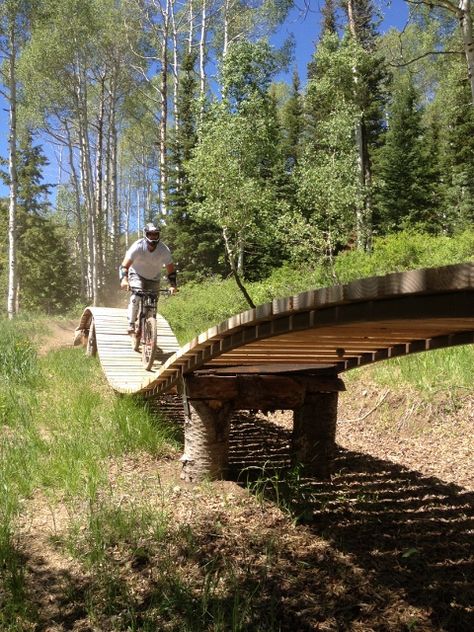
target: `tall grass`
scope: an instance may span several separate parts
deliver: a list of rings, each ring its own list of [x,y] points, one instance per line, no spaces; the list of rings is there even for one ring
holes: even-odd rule
[[[130,398],[116,398],[107,385],[97,362],[92,362],[79,350],[66,349],[49,354],[47,360],[48,381],[41,393],[41,405],[37,411],[36,420],[47,439],[48,451],[44,454],[40,475],[42,485],[75,497],[79,495],[94,496],[95,491],[104,479],[104,459],[111,456],[142,451],[158,456],[168,455],[173,436],[169,426],[159,421],[141,401]]]
[[[420,353],[402,358],[397,358],[379,363],[373,367],[373,375],[376,381],[382,385],[403,388],[404,384],[412,386],[425,396],[429,396],[442,391],[451,393],[460,392],[472,389],[472,376],[474,372],[474,349],[472,345],[462,346]]]
[[[34,484],[34,472],[38,463],[39,448],[41,443],[31,418],[36,405],[35,388],[39,382],[40,374],[35,350],[29,341],[24,323],[14,324],[5,320],[0,320],[0,531],[0,570],[2,601],[0,612],[0,629],[10,632],[25,629],[23,625],[33,616],[26,597],[24,579],[24,566],[15,543],[15,521],[21,507],[21,499],[30,493]]]
[[[34,629],[35,613],[27,597],[24,579],[24,565],[16,544],[16,521],[24,501],[37,489],[50,496],[76,502],[79,497],[93,507],[107,481],[107,458],[119,455],[145,452],[158,456],[170,454],[176,444],[170,427],[154,416],[142,401],[130,398],[116,398],[105,383],[99,364],[86,357],[80,350],[68,349],[57,351],[40,360],[31,341],[35,328],[35,322],[0,320],[0,485],[0,629],[9,632]]]

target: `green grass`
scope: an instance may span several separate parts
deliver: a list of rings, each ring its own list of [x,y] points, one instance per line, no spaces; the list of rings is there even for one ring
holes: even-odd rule
[[[42,485],[72,496],[84,495],[91,496],[104,479],[104,459],[126,453],[131,454],[142,451],[158,456],[169,454],[170,444],[174,438],[169,426],[158,421],[143,402],[137,399],[114,396],[107,384],[98,363],[85,356],[81,349],[72,350],[68,349],[49,354],[44,363],[48,377],[42,390],[36,420],[47,438],[47,450],[44,454],[40,477]]]
[[[121,455],[146,452],[157,457],[169,455],[177,445],[170,427],[154,415],[143,402],[137,399],[115,397],[105,382],[98,362],[86,357],[82,350],[67,349],[54,352],[39,360],[30,339],[39,326],[33,322],[0,320],[0,358],[3,368],[0,378],[0,541],[0,629],[8,631],[32,629],[35,614],[28,601],[24,579],[24,566],[16,546],[16,523],[23,502],[37,490],[51,498],[52,502],[61,498],[72,503],[82,499],[91,505],[97,501],[98,493],[107,484],[107,459]]]
[[[428,396],[441,391],[452,393],[456,391],[472,390],[472,376],[474,372],[474,347],[470,345],[462,346],[420,353],[379,363],[373,366],[373,376],[378,383],[385,386],[403,388],[404,384],[409,385],[417,390],[423,395]]]

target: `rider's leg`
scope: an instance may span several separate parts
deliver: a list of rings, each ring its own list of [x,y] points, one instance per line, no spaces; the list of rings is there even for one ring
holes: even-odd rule
[[[143,284],[143,288],[145,291],[152,292],[156,294],[156,302],[158,302],[160,282],[158,281],[146,279],[142,278]],[[158,346],[156,352],[158,353],[162,353],[162,351]]]
[[[142,277],[132,270],[129,270],[129,283],[131,291],[130,300],[128,305],[127,314],[128,321],[129,325],[129,332],[134,331],[135,323],[137,318],[139,306],[139,297],[135,292],[139,290],[143,290],[144,280]]]
[[[135,330],[135,322],[137,317],[138,311],[138,296],[132,292],[130,298],[127,311],[127,315],[129,326],[129,333]]]

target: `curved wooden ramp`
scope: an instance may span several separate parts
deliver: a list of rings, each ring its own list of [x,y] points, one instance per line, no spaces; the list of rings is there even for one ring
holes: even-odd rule
[[[179,349],[179,345],[167,321],[159,313],[157,317],[159,346],[163,353],[158,355],[151,371],[147,371],[142,367],[141,355],[132,349],[131,337],[127,334],[128,322],[126,309],[95,307],[89,307],[84,311],[79,328],[83,330],[93,330],[99,358],[106,377],[114,390],[124,393],[134,393],[139,392],[153,382],[165,361]]]
[[[125,310],[90,307],[85,310],[79,328],[89,331],[94,326],[100,360],[111,386],[118,392],[143,394],[149,396],[165,392],[180,381],[183,375],[197,372],[208,375],[228,375],[328,371],[338,373],[379,360],[444,347],[474,342],[474,263],[418,270],[359,280],[349,284],[314,290],[283,299],[278,299],[237,315],[203,333],[186,345],[180,348],[169,326],[161,316],[157,343],[171,357],[160,357],[151,373],[142,369],[139,355],[131,349]]]

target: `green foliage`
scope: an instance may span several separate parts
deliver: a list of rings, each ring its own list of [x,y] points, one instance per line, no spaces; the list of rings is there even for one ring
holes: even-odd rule
[[[108,456],[145,450],[153,454],[166,454],[172,437],[167,426],[156,424],[150,412],[137,402],[127,398],[112,399],[104,396],[98,376],[100,368],[89,360],[80,350],[63,350],[48,355],[49,379],[41,394],[42,401],[46,404],[36,415],[37,422],[47,428],[50,434],[50,450],[41,472],[42,485],[63,491],[69,495],[91,494],[103,479],[103,461]],[[64,418],[68,418],[68,426],[64,428]]]
[[[432,351],[428,353],[415,354],[402,359],[394,359],[380,363],[373,367],[373,374],[375,379],[379,384],[389,386],[395,385],[399,386],[406,384],[416,389],[423,397],[428,399],[434,395],[441,392],[446,398],[452,400],[472,388],[472,374],[474,370],[474,350],[471,345]]]
[[[159,310],[170,323],[172,328],[181,344],[185,344],[195,336],[232,315],[246,309],[246,303],[232,280],[220,280],[216,278],[198,283],[190,283],[180,289],[179,294],[159,302]]]
[[[285,244],[290,257],[297,263],[331,260],[341,246],[347,244],[355,229],[356,210],[362,203],[362,191],[358,172],[357,151],[354,140],[354,130],[361,113],[353,98],[353,76],[354,60],[361,51],[349,37],[339,42],[337,35],[328,32],[320,42],[314,60],[317,67],[317,75],[308,82],[305,106],[308,123],[306,145],[294,174],[298,207],[297,211],[293,210],[282,218],[281,229],[285,237]]]
[[[268,90],[272,76],[278,71],[281,64],[278,53],[265,41],[254,43],[243,41],[234,44],[230,47],[223,61],[222,70],[222,91],[232,108],[239,109],[243,102],[251,99],[257,96],[264,97]]]
[[[459,263],[472,260],[474,251],[474,234],[472,230],[468,230],[455,237],[442,236],[438,237],[425,233],[418,233],[414,231],[406,231],[382,238],[375,239],[372,253],[366,254],[355,251],[343,253],[336,259],[334,270],[338,281],[342,283],[359,278],[417,268],[430,267]]]
[[[311,264],[296,266],[289,263],[275,270],[264,280],[248,284],[248,289],[257,304],[316,288],[329,286],[338,283],[346,283],[361,278],[417,268],[434,267],[471,261],[474,256],[474,231],[470,230],[453,237],[443,236],[439,237],[426,233],[418,233],[414,231],[403,231],[391,236],[375,238],[372,253],[355,250],[343,252],[336,257],[331,265]],[[159,310],[170,323],[182,345],[198,334],[247,308],[243,299],[231,280],[214,279],[195,284],[189,284],[180,289],[179,294],[160,302]]]
[[[460,63],[455,63],[443,74],[435,103],[440,119],[440,144],[442,149],[440,157],[442,176],[442,183],[441,190],[444,194],[444,203],[442,223],[444,229],[450,231],[460,230],[472,226],[474,219],[474,109],[469,86],[464,79],[465,67]]]
[[[214,225],[220,229],[227,256],[232,269],[243,271],[243,254],[248,251],[258,251],[262,246],[258,238],[264,234],[267,240],[279,208],[274,175],[278,159],[278,126],[274,104],[267,94],[266,89],[275,66],[267,60],[270,48],[261,45],[235,44],[226,58],[223,76],[225,91],[230,97],[213,106],[202,129],[200,139],[188,164],[188,173],[195,196],[193,210],[199,223],[206,222]]]
[[[38,377],[38,366],[36,354],[36,350],[25,332],[26,325],[21,326],[0,318],[0,364],[2,368],[1,379],[5,384],[10,383],[17,385],[30,386],[34,385]]]
[[[388,119],[388,128],[385,134],[384,143],[377,153],[374,162],[374,169],[377,179],[377,216],[374,223],[380,234],[386,234],[417,223],[434,229],[436,225],[435,201],[431,194],[431,173],[430,156],[426,151],[421,123],[422,113],[418,103],[418,96],[410,76],[407,74],[399,79],[392,91],[392,101],[390,105]]]
[[[27,129],[22,137],[18,152],[18,198],[16,230],[17,244],[17,273],[19,285],[19,304],[21,309],[41,311],[45,313],[56,313],[69,309],[77,300],[79,278],[75,260],[71,255],[73,243],[69,234],[69,227],[58,222],[56,216],[52,215],[46,199],[50,186],[42,182],[42,170],[48,163],[41,145],[34,145],[31,132]],[[2,205],[0,209],[0,234],[7,243],[7,209]],[[7,264],[0,259],[0,267]]]

